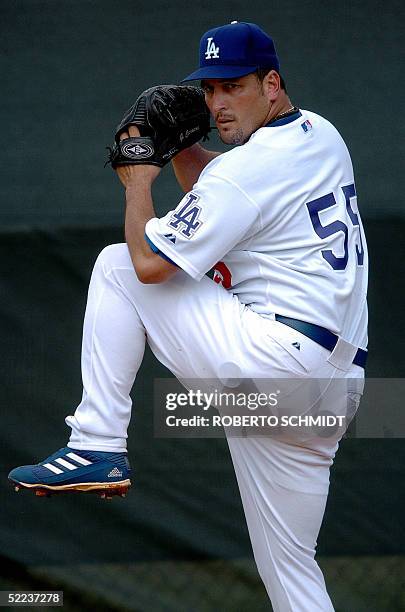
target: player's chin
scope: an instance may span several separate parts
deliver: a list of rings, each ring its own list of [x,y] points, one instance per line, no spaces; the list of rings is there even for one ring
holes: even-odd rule
[[[228,134],[226,134],[219,132],[219,136],[221,140],[224,144],[232,144],[233,141],[231,136]]]
[[[237,145],[244,144],[245,141],[243,132],[241,128],[236,128],[235,126],[231,126],[230,122],[222,125],[218,125],[218,130],[220,138],[225,144]]]

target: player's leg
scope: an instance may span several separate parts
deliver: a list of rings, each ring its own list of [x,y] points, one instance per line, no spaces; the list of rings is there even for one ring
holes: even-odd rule
[[[146,332],[132,301],[124,282],[118,281],[115,275],[116,267],[122,277],[135,275],[133,267],[125,252],[125,246],[112,245],[101,252],[95,263],[90,282],[83,328],[81,363],[83,390],[82,400],[77,408],[74,416],[67,417],[66,422],[73,429],[69,444],[70,448],[103,451],[126,452],[127,431],[132,404],[129,394],[144,355],[146,340]]]
[[[211,365],[226,360],[225,353],[243,361],[242,342],[238,353],[233,331],[240,327],[238,319],[241,308],[237,299],[207,278],[198,284],[181,271],[166,283],[159,285],[144,285],[137,280],[126,244],[109,246],[101,252],[94,267],[89,288],[84,327],[82,353],[83,398],[74,415],[66,418],[73,431],[68,446],[34,466],[23,466],[12,471],[9,476],[14,483],[39,490],[41,484],[47,491],[104,489],[104,482],[121,490],[121,486],[127,486],[130,476],[126,456],[126,440],[131,411],[130,392],[144,353],[146,334],[154,354],[178,377],[189,378],[214,377],[215,368]],[[227,323],[232,322],[227,329],[221,316],[223,312]]]
[[[333,608],[325,586],[323,575],[314,558],[317,538],[323,518],[327,496],[327,476],[332,457],[319,455],[311,450],[266,438],[232,438],[228,441],[238,483],[257,567],[270,598],[275,612],[331,612]],[[287,469],[297,480],[297,485],[283,482],[283,475]]]
[[[329,487],[329,471],[345,428],[316,430],[311,433],[292,428],[284,436],[235,438],[228,435],[228,442],[238,482],[257,567],[271,599],[275,612],[331,612],[333,608],[326,589],[322,573],[315,560],[316,544],[324,513]],[[314,352],[311,356],[311,344],[303,339],[305,357],[301,360],[303,365],[307,359],[308,372],[314,378],[308,378],[298,388],[298,397],[317,399],[316,404],[319,413],[339,416],[343,415],[350,420],[356,412],[360,398],[364,372],[357,366],[351,366],[348,372],[337,372],[327,361],[330,352],[314,346]],[[291,368],[290,356],[286,354],[286,367]],[[293,381],[284,379],[286,391]],[[293,400],[292,412],[297,415],[298,411]],[[303,413],[309,414],[303,406]]]
[[[66,420],[72,431],[69,448],[125,452],[128,426],[131,414],[130,392],[143,357],[146,337],[152,350],[160,361],[179,378],[214,378],[218,363],[226,361],[230,353],[236,361],[242,359],[243,347],[236,347],[235,336],[241,307],[237,299],[207,278],[198,283],[181,271],[166,283],[147,285],[140,283],[136,277],[126,244],[109,246],[102,251],[95,265],[90,283],[83,335],[82,356],[83,397],[73,416],[69,416]],[[224,316],[229,325],[224,326]]]

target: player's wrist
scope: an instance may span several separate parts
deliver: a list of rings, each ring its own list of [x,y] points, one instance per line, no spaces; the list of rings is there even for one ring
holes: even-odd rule
[[[150,190],[152,184],[159,174],[161,170],[159,167],[150,165],[132,165],[130,166],[124,166],[116,168],[119,177],[126,189],[141,191],[144,190]]]

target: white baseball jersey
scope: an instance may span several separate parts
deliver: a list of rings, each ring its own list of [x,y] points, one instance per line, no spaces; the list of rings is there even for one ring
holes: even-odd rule
[[[367,305],[366,301],[368,266],[367,246],[358,210],[352,165],[348,150],[338,131],[326,119],[303,109],[300,113],[257,130],[245,144],[217,157],[206,166],[192,190],[186,194],[177,207],[162,218],[151,219],[146,226],[146,236],[163,254],[198,281],[215,265],[214,281],[220,282],[253,310],[265,316],[273,317],[275,313],[319,325],[337,334],[356,346],[367,348]]]

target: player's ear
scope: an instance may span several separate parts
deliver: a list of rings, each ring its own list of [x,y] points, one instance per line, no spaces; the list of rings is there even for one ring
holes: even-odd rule
[[[280,75],[274,70],[270,70],[265,76],[263,80],[263,89],[265,93],[268,97],[269,101],[274,101],[278,96],[281,88],[280,83]]]

